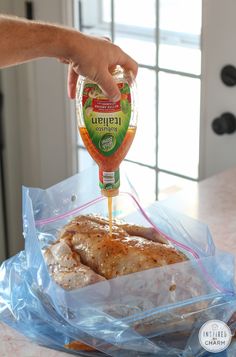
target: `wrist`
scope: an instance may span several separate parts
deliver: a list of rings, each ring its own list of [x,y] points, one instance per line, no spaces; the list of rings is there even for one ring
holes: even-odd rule
[[[56,27],[54,36],[53,40],[53,44],[51,48],[51,53],[53,57],[60,58],[71,59],[75,56],[75,52],[77,54],[82,51],[84,40],[84,35],[78,31],[64,27]]]
[[[62,47],[63,47],[62,43],[64,42],[63,39],[64,28],[62,27],[58,27],[57,25],[40,23],[36,23],[32,24],[34,28],[34,34],[35,36],[38,40],[38,53],[39,57],[51,57],[60,58],[62,55],[63,50]]]
[[[36,57],[55,57],[53,58],[69,57],[71,47],[70,42],[71,44],[71,36],[72,38],[75,31],[68,28],[57,25],[40,22],[32,22],[28,23],[31,28],[32,43],[37,44],[34,47]]]

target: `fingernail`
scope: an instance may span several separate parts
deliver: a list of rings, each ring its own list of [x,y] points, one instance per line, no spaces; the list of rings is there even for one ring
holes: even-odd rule
[[[128,79],[128,84],[131,86],[134,82],[134,80],[135,78],[132,70],[129,70],[128,72],[127,81]]]

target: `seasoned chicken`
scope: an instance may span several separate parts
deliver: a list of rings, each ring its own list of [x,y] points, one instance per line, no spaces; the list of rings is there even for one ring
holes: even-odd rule
[[[103,277],[95,273],[92,269],[85,265],[81,263],[79,254],[73,251],[67,243],[62,240],[57,242],[47,249],[44,255],[46,263],[49,267],[49,271],[54,280],[65,289],[69,290],[82,287],[91,284],[101,281],[105,280]]]
[[[82,215],[73,219],[70,223],[65,226],[60,235],[58,240],[45,252],[45,258],[50,270],[50,272],[56,282],[67,289],[85,286],[92,283],[139,271],[170,264],[181,262],[187,260],[186,256],[167,243],[165,238],[156,232],[153,228],[127,224],[113,219],[113,231],[111,237],[109,231],[109,223],[107,219],[98,216],[88,215]]]

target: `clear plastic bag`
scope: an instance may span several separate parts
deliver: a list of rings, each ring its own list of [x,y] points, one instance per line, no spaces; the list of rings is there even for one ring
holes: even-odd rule
[[[65,345],[78,340],[98,350],[93,352],[71,351],[86,356],[100,356],[102,352],[112,356],[203,356],[204,352],[197,339],[199,329],[204,322],[211,319],[218,319],[228,322],[235,310],[236,302],[234,280],[234,258],[228,253],[216,252],[209,230],[204,224],[166,209],[157,202],[144,210],[133,195],[129,193],[123,193],[114,200],[113,215],[130,223],[137,223],[146,226],[152,226],[163,234],[171,243],[188,256],[189,260],[185,262],[147,270],[98,283],[80,289],[65,291],[50,278],[43,256],[44,250],[56,239],[61,228],[76,215],[91,213],[107,216],[107,202],[90,184],[89,179],[92,175],[85,172],[74,176],[46,190],[23,188],[23,210],[25,245],[25,250],[2,264],[0,271],[0,319],[42,345],[66,351]]]

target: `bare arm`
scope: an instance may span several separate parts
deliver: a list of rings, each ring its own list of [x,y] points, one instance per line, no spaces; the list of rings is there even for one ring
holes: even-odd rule
[[[137,73],[137,63],[117,46],[107,40],[83,34],[73,29],[56,25],[26,20],[15,17],[11,17],[0,15],[0,67],[5,67],[44,57],[54,57],[65,63],[69,64],[68,81],[68,94],[70,98],[74,98],[77,79],[79,74],[86,76],[98,83],[112,100],[118,100],[120,95],[117,87],[110,73],[116,65],[120,65],[126,69],[132,71],[135,77]]]

